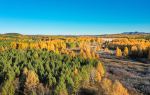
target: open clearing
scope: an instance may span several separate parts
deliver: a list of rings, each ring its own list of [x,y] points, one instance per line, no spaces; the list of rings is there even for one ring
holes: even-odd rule
[[[132,61],[132,60],[123,59],[119,59],[112,57],[111,59],[110,57],[108,58],[102,54],[101,55],[101,59],[100,57],[101,62],[103,62],[106,68],[107,72],[107,76],[112,78],[113,79],[117,79],[121,81],[129,90],[134,95],[136,95],[140,93],[144,95],[150,95],[150,64],[146,64],[141,62]]]

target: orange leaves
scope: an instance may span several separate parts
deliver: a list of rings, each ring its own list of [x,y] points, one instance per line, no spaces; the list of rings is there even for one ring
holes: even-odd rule
[[[129,51],[127,47],[125,47],[124,50],[123,54],[125,55],[123,56],[128,56],[129,52]]]
[[[113,81],[107,78],[103,78],[102,80],[102,76],[103,77],[105,72],[103,67],[102,64],[98,64],[97,68],[96,77],[96,78],[100,85],[100,89],[98,90],[103,91],[99,94],[106,95],[129,95],[129,94],[126,88],[117,80],[113,82]]]
[[[131,48],[131,52],[134,57],[137,56],[138,52],[137,54],[138,49],[137,46],[132,46]]]
[[[11,48],[16,49],[27,49],[29,45],[28,43],[20,42],[12,42],[11,44]]]
[[[96,82],[99,82],[103,79],[102,78],[101,74],[97,71],[96,70],[95,78]]]
[[[60,49],[66,49],[66,44],[63,40],[57,39],[53,40],[52,39],[51,44],[52,44],[56,47],[54,48],[59,50]]]
[[[96,53],[96,52],[91,46],[89,43],[80,43],[80,55],[84,57],[85,58],[91,58],[89,59],[94,58],[98,58],[99,57]]]
[[[106,78],[104,78],[101,82],[100,84],[102,89],[103,89],[104,93],[104,95],[106,94],[107,95],[111,95],[112,91],[111,92],[112,88],[112,81],[110,79]]]
[[[138,49],[143,50],[144,50],[149,47],[150,47],[150,41],[149,40],[139,39],[132,39],[122,38],[118,38],[120,39],[116,39],[112,41],[110,45],[111,47],[116,46],[132,46],[130,47],[134,46],[138,46]]]
[[[75,57],[76,55],[77,54],[73,51],[70,51],[69,54],[70,56]]]
[[[46,48],[47,50],[47,44],[44,42],[40,41],[38,44],[40,49],[42,49]]]
[[[28,47],[28,43],[22,43],[20,42],[16,44],[16,49],[27,49]]]
[[[80,51],[80,55],[85,58],[87,58],[85,51],[82,49]]]
[[[101,76],[104,76],[105,71],[103,66],[102,63],[98,63],[97,68],[98,73],[99,72]]]
[[[11,48],[16,49],[16,45],[17,47],[16,42],[12,42],[11,44]]]
[[[0,52],[5,50],[3,46],[1,47],[0,48]]]
[[[100,38],[96,38],[96,42],[101,43],[102,41],[102,39]]]
[[[27,43],[29,44],[29,48],[32,49],[38,49],[39,47],[38,43]]]
[[[48,44],[47,42],[48,48],[48,50],[51,51],[55,51],[55,47],[53,43],[49,42]]]
[[[112,91],[113,89],[112,94],[113,95],[129,95],[127,89],[123,87],[123,85],[117,80],[113,83],[112,87]]]
[[[116,50],[116,55],[117,57],[121,57],[122,56],[122,52],[120,48],[119,50],[118,46]]]
[[[27,74],[26,79],[25,85],[27,88],[31,88],[34,87],[32,88],[36,87],[39,82],[38,76],[37,75],[34,71],[30,70],[29,70]]]
[[[90,49],[86,49],[85,51],[85,49],[81,49],[80,51],[80,55],[85,58],[95,58],[95,53],[93,54],[92,55],[93,51],[92,53]]]
[[[31,70],[26,69],[28,68],[24,68],[23,73],[26,77],[25,84],[26,89],[30,89],[29,90],[32,88],[35,88],[39,83],[38,75],[33,71]]]
[[[109,79],[108,78],[104,78],[101,83],[101,85],[100,83],[102,90],[103,88],[103,94],[106,95],[129,95],[129,94],[126,88],[124,87],[123,86],[117,79],[114,83]]]
[[[123,50],[124,48],[124,54],[123,52],[124,56],[128,56],[129,54],[129,57],[136,58],[147,58],[148,56],[148,52],[147,54],[148,49],[150,46],[150,40],[143,39],[139,39],[138,37],[138,39],[134,39],[128,38],[129,39],[125,38],[119,38],[115,39],[111,42],[108,44],[109,48],[113,48],[113,49],[117,47],[118,47]],[[125,48],[126,47],[128,48]]]
[[[75,68],[74,73],[74,75],[77,75],[78,74],[78,70],[79,69]]]
[[[146,47],[150,46],[150,42],[148,40],[140,39],[131,39],[123,38],[119,38],[121,39],[116,39],[112,41],[112,44],[115,45],[128,45],[132,46],[137,45],[135,46],[141,45],[143,48]]]
[[[51,51],[53,51],[57,53],[65,53],[70,55],[73,56],[77,55],[79,52],[77,51],[73,51],[75,50],[79,50],[79,49],[81,50],[80,54],[85,58],[99,58],[99,57],[96,53],[96,51],[100,50],[101,46],[100,44],[102,40],[100,39],[102,38],[94,37],[87,36],[73,37],[46,37],[38,36],[40,37],[35,37],[35,39],[27,38],[24,40],[21,38],[16,42],[15,41],[11,42],[11,48],[16,49],[45,49]],[[72,43],[71,45],[75,48],[69,48],[65,45],[67,45],[67,43]],[[41,39],[43,40],[40,40]]]
[[[132,52],[136,52],[138,50],[137,47],[138,46],[132,46],[131,49]]]
[[[103,67],[102,63],[98,63],[96,68],[96,72],[95,79],[97,82],[100,82],[105,73],[104,67]]]
[[[101,38],[91,37],[79,37],[78,40],[80,40],[79,46],[80,50],[80,55],[84,57],[85,58],[91,58],[89,59],[94,58],[99,58],[99,55],[96,53],[99,49],[100,51],[100,44],[98,44],[102,41]]]

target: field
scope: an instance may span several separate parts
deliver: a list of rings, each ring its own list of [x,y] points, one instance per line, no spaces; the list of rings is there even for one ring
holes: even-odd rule
[[[122,34],[114,35],[108,35],[86,36],[60,36],[38,35],[23,35],[15,33],[10,33],[8,34],[1,34],[0,37],[0,95],[149,95],[150,93],[150,42],[149,35],[145,34],[135,35],[126,35]]]
[[[112,79],[117,79],[121,81],[129,90],[133,94],[138,95],[142,95],[139,93],[145,94],[143,95],[148,95],[150,92],[149,93],[150,85],[150,64],[146,64],[142,62],[134,61],[130,59],[131,60],[127,59],[120,59],[112,58],[114,59],[108,58],[103,58],[102,55],[100,59],[102,63],[104,63],[105,66],[107,70],[107,75]]]

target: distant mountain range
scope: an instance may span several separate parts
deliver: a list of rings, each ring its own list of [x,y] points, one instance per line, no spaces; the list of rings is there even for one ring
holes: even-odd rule
[[[139,32],[135,31],[137,32],[124,32],[120,34],[123,34],[130,35],[143,34],[150,34],[150,31],[149,33],[147,32]],[[0,34],[0,35],[4,35],[15,36],[20,36],[24,34],[16,33],[6,33],[4,34]],[[100,36],[98,35],[55,35],[58,36]],[[100,35],[102,36],[111,35],[111,34],[102,34],[104,35]],[[114,34],[112,34],[112,35],[113,35]]]
[[[134,34],[132,35],[137,34],[150,34],[150,33],[142,32],[124,32],[121,34]]]

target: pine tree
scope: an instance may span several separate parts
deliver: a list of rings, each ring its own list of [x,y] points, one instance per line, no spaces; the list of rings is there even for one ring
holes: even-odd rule
[[[122,56],[122,52],[120,48],[119,50],[118,46],[116,50],[116,55],[117,57],[121,57]]]
[[[137,46],[133,46],[132,45],[131,50],[132,57],[136,57],[138,53],[137,54],[138,49]]]
[[[95,78],[97,82],[100,82],[105,73],[104,67],[103,67],[102,63],[98,63],[97,65],[96,74]]]
[[[30,70],[27,72],[25,85],[26,89],[30,90],[30,89],[34,88],[38,85],[39,81],[38,76],[34,71]]]
[[[0,52],[5,50],[3,46],[1,47],[0,48]]]
[[[116,82],[111,82],[113,81],[107,78],[104,78],[101,83],[100,86],[101,84],[102,92],[103,94],[101,95],[129,95],[129,94],[126,88],[117,80],[114,81]]]
[[[138,51],[137,46],[132,46],[131,49],[131,51],[137,51],[137,49]]]
[[[124,50],[124,56],[128,56],[129,52],[127,47],[125,47]]]
[[[79,69],[75,68],[74,73],[74,75],[77,75],[78,74],[78,70]]]
[[[112,88],[112,93],[110,94],[115,95],[129,95],[127,89],[117,80],[113,83]]]

